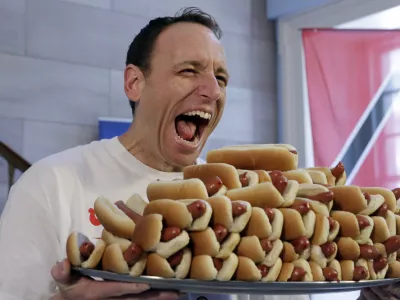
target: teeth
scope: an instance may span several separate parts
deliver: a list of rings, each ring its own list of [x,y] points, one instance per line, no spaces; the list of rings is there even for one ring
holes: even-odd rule
[[[204,112],[200,111],[192,111],[187,113],[186,113],[183,115],[192,116],[198,116],[204,119],[208,119],[207,120],[211,119],[211,114],[209,113]]]

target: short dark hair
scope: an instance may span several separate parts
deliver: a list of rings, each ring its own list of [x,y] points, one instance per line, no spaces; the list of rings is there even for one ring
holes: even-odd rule
[[[187,22],[196,23],[204,26],[210,29],[219,40],[222,36],[222,30],[214,18],[200,9],[195,7],[189,7],[180,10],[174,17],[161,17],[151,20],[135,37],[129,47],[126,59],[126,65],[132,64],[139,67],[145,76],[149,74],[151,70],[151,57],[157,37],[168,27],[176,23]],[[135,102],[129,100],[132,111],[133,116],[135,112]]]

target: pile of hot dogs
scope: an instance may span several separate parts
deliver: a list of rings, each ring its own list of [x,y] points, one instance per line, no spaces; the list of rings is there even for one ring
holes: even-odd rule
[[[319,167],[303,169],[297,169],[297,151],[291,145],[243,145],[211,150],[207,156],[207,164],[190,166],[184,169],[184,179],[170,182],[155,181],[147,187],[148,204],[135,195],[126,202],[119,201],[114,204],[103,197],[96,199],[94,210],[104,228],[102,238],[94,244],[82,234],[74,232],[70,235],[67,242],[67,256],[73,265],[85,268],[95,268],[121,274],[158,276],[168,278],[227,281],[231,280],[250,281],[357,281],[400,277],[400,219],[397,201],[400,197],[400,189],[390,190],[383,188],[346,185],[346,172],[341,162],[334,168]]]

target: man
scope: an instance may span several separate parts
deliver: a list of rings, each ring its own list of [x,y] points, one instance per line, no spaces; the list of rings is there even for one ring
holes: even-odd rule
[[[174,291],[152,291],[148,285],[111,282],[96,282],[86,278],[76,278],[71,275],[69,262],[64,260],[66,239],[71,231],[79,231],[93,239],[100,237],[102,229],[93,212],[93,202],[101,194],[113,201],[127,199],[135,192],[146,199],[146,186],[154,180],[171,180],[182,177],[181,170],[186,166],[201,162],[198,157],[207,139],[218,123],[222,115],[226,98],[226,88],[229,80],[224,51],[219,40],[222,32],[212,17],[196,9],[188,9],[176,17],[160,18],[151,21],[135,38],[128,50],[124,80],[125,92],[130,101],[134,115],[134,120],[129,130],[122,136],[109,140],[98,141],[53,155],[33,165],[12,188],[0,224],[0,299],[152,299],[176,299],[179,295]],[[289,299],[308,299],[308,296],[296,296]],[[286,297],[271,297],[270,299],[283,299]]]

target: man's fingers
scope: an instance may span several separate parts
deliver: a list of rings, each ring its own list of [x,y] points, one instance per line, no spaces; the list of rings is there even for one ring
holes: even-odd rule
[[[112,281],[107,282],[93,281],[85,279],[81,279],[74,287],[80,294],[84,289],[89,299],[107,299],[112,297],[116,297],[131,294],[137,294],[142,293],[150,289],[150,286],[146,284],[131,283],[111,282]]]
[[[53,266],[51,270],[51,274],[54,279],[57,283],[64,284],[68,284],[71,280],[70,276],[71,268],[69,261],[66,259],[62,261]]]
[[[108,298],[107,300],[159,300],[175,300],[179,299],[179,292],[170,291],[163,291],[151,290],[143,293],[139,295],[128,295],[117,297]]]

